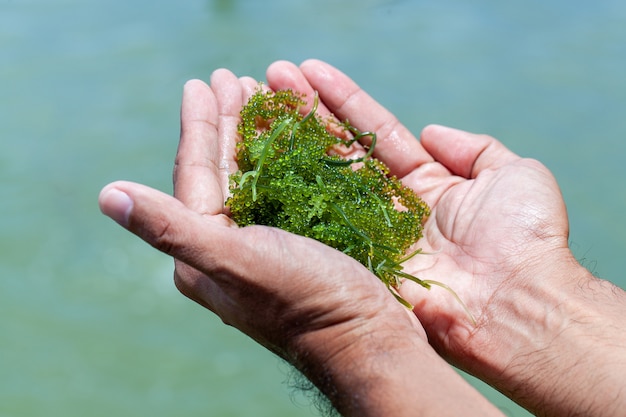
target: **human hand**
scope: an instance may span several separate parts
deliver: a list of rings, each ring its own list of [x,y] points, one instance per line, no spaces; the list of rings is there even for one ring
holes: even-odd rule
[[[438,357],[426,342],[425,334],[418,320],[396,301],[381,282],[364,267],[346,255],[315,241],[263,226],[237,227],[223,210],[228,188],[228,174],[235,170],[234,156],[240,108],[257,85],[251,78],[239,79],[226,70],[217,70],[211,78],[211,88],[199,81],[190,81],[185,88],[181,113],[181,138],[174,170],[175,198],[138,184],[118,181],[104,188],[99,199],[102,211],[158,249],[173,256],[176,260],[175,281],[181,292],[218,315],[224,322],[235,327],[295,365],[327,394],[336,407],[346,415],[411,415],[418,409],[440,410],[436,415],[459,414],[442,399],[445,395],[456,395],[463,410],[477,409],[476,415],[496,414],[495,410]],[[400,394],[409,389],[412,395],[400,395],[403,400],[387,401],[391,396]],[[424,380],[407,382],[415,375],[422,375]],[[411,391],[421,385],[420,396]]]
[[[318,91],[327,110],[363,131],[374,131],[379,135],[374,155],[388,165],[391,171],[430,205],[432,213],[424,226],[424,237],[418,244],[432,255],[416,256],[405,263],[404,270],[422,279],[442,281],[451,287],[467,305],[478,322],[474,326],[452,296],[435,288],[429,292],[409,280],[400,287],[401,296],[415,305],[414,312],[426,329],[431,344],[449,361],[479,377],[539,414],[566,414],[585,402],[595,387],[571,372],[580,356],[567,357],[562,353],[576,344],[576,355],[587,354],[586,347],[580,345],[582,329],[564,331],[571,323],[582,322],[598,324],[598,320],[590,321],[586,314],[597,314],[598,303],[592,303],[580,290],[582,286],[615,291],[614,287],[596,280],[576,262],[568,247],[568,223],[566,209],[556,181],[546,167],[535,160],[520,158],[493,138],[438,126],[429,126],[423,130],[420,142],[391,115],[341,72],[323,62],[310,60],[298,67],[286,62],[278,62],[268,69],[267,79],[272,89],[291,88],[311,96],[314,90]],[[572,386],[559,381],[566,374],[580,383],[574,392],[587,392],[580,403],[571,401]]]
[[[175,282],[181,292],[217,314],[224,322],[238,328],[268,348],[289,359],[297,348],[288,344],[310,332],[332,327],[339,332],[358,332],[361,325],[368,326],[363,317],[389,316],[391,321],[405,324],[424,337],[418,321],[393,303],[387,303],[385,292],[366,270],[346,256],[312,240],[265,227],[238,228],[225,212],[224,203],[228,190],[228,174],[237,169],[233,158],[240,109],[248,93],[251,80],[237,78],[226,70],[213,73],[210,88],[200,81],[191,81],[186,85],[181,112],[181,138],[174,169],[175,199],[138,184],[119,182],[108,186],[102,193],[101,203],[105,213],[117,208],[113,205],[123,198],[116,190],[122,191],[132,197],[133,205],[129,217],[118,220],[160,250],[173,255],[176,261]],[[345,288],[359,287],[348,293]],[[107,193],[113,189],[114,199]],[[341,275],[347,283],[336,279]]]
[[[558,249],[567,249],[567,217],[558,187],[549,171],[538,162],[518,157],[492,138],[438,126],[430,126],[423,131],[421,143],[392,115],[375,102],[346,76],[327,64],[311,59],[298,68],[287,62],[278,62],[268,69],[269,86],[275,89],[290,88],[312,96],[315,89],[323,99],[322,113],[332,113],[340,119],[348,119],[360,130],[378,132],[378,142],[373,154],[388,165],[392,173],[427,201],[433,211],[424,228],[424,238],[419,242],[424,252],[434,254],[414,257],[404,264],[404,270],[425,279],[443,280],[451,284],[481,322],[486,321],[486,304],[495,292],[493,288],[477,289],[475,285],[498,287],[524,262],[549,249],[537,242],[538,236],[555,238],[551,243]],[[450,337],[450,331],[473,331],[474,327],[463,311],[447,293],[434,291],[427,295],[420,286],[408,284],[401,287],[401,293],[416,305],[416,313],[428,327],[432,336]]]

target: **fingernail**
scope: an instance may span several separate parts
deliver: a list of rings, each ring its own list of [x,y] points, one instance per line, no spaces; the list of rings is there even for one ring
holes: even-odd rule
[[[133,207],[133,201],[126,193],[115,188],[105,188],[100,195],[99,202],[101,210],[104,214],[108,216],[124,227],[128,227],[130,215]]]

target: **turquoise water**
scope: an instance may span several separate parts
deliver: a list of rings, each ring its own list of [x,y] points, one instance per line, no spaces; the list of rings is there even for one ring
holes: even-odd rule
[[[427,123],[441,123],[498,137],[517,153],[542,160],[557,175],[570,211],[572,248],[581,261],[598,275],[625,287],[623,254],[626,249],[626,193],[624,189],[626,145],[626,3],[615,1],[578,2],[533,0],[515,5],[498,2],[380,0],[316,1],[192,0],[183,2],[42,0],[0,0],[0,176],[2,195],[0,202],[0,416],[309,416],[315,414],[301,397],[293,398],[285,383],[289,369],[268,353],[177,293],[171,281],[173,263],[100,215],[96,199],[101,186],[115,179],[129,179],[171,192],[171,168],[178,137],[178,111],[183,82],[190,78],[206,78],[218,66],[261,79],[268,64],[280,58],[298,62],[309,57],[323,58],[349,74],[417,134]],[[527,415],[504,397],[476,383],[484,393],[511,416]]]

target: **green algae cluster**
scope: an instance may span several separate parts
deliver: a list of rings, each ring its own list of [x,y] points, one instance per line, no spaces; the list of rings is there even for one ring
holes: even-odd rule
[[[414,192],[389,173],[389,169],[372,155],[376,141],[375,133],[361,132],[346,122],[339,124],[343,134],[337,135],[330,133],[329,122],[316,114],[317,96],[312,111],[303,115],[300,111],[305,104],[302,96],[290,90],[264,92],[259,89],[242,109],[239,130],[241,137],[237,150],[238,173],[231,175],[231,196],[226,202],[233,220],[240,226],[257,224],[280,228],[293,233],[315,239],[349,255],[365,266],[383,282],[400,302],[410,307],[397,293],[401,278],[408,278],[428,288],[432,282],[424,281],[402,271],[402,263],[421,250],[408,250],[422,235],[423,223],[429,214],[429,208]],[[370,144],[364,157],[352,160],[343,159],[332,151],[342,147],[348,147],[357,140]]]

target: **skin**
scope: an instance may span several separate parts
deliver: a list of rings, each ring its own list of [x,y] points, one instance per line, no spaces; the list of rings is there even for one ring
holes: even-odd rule
[[[458,303],[442,289],[427,290],[409,281],[400,288],[401,296],[416,306],[412,313],[400,305],[373,275],[351,258],[319,243],[275,229],[258,226],[237,228],[224,211],[228,174],[236,169],[234,158],[238,112],[258,83],[222,69],[212,73],[210,87],[197,80],[186,83],[181,112],[181,139],[174,169],[175,198],[136,183],[116,182],[104,188],[100,196],[101,210],[142,239],[176,259],[175,282],[181,292],[296,366],[325,393],[342,415],[471,415],[484,416],[502,414],[459,377],[447,361],[483,379],[537,415],[615,416],[626,405],[622,377],[626,369],[626,336],[620,321],[626,310],[626,297],[621,289],[596,278],[578,264],[569,250],[567,212],[556,181],[541,163],[515,155],[493,138],[439,126],[426,126],[418,140],[390,114],[340,71],[321,61],[309,60],[298,66],[281,60],[267,68],[267,89],[294,88],[312,98],[316,89],[321,100],[318,112],[348,120],[361,131],[376,131],[379,137],[374,156],[384,161],[399,178],[427,201],[433,211],[417,245],[433,255],[416,256],[405,264],[405,270],[420,278],[444,281],[458,293],[478,322],[474,326]],[[364,152],[356,145],[352,154]]]

